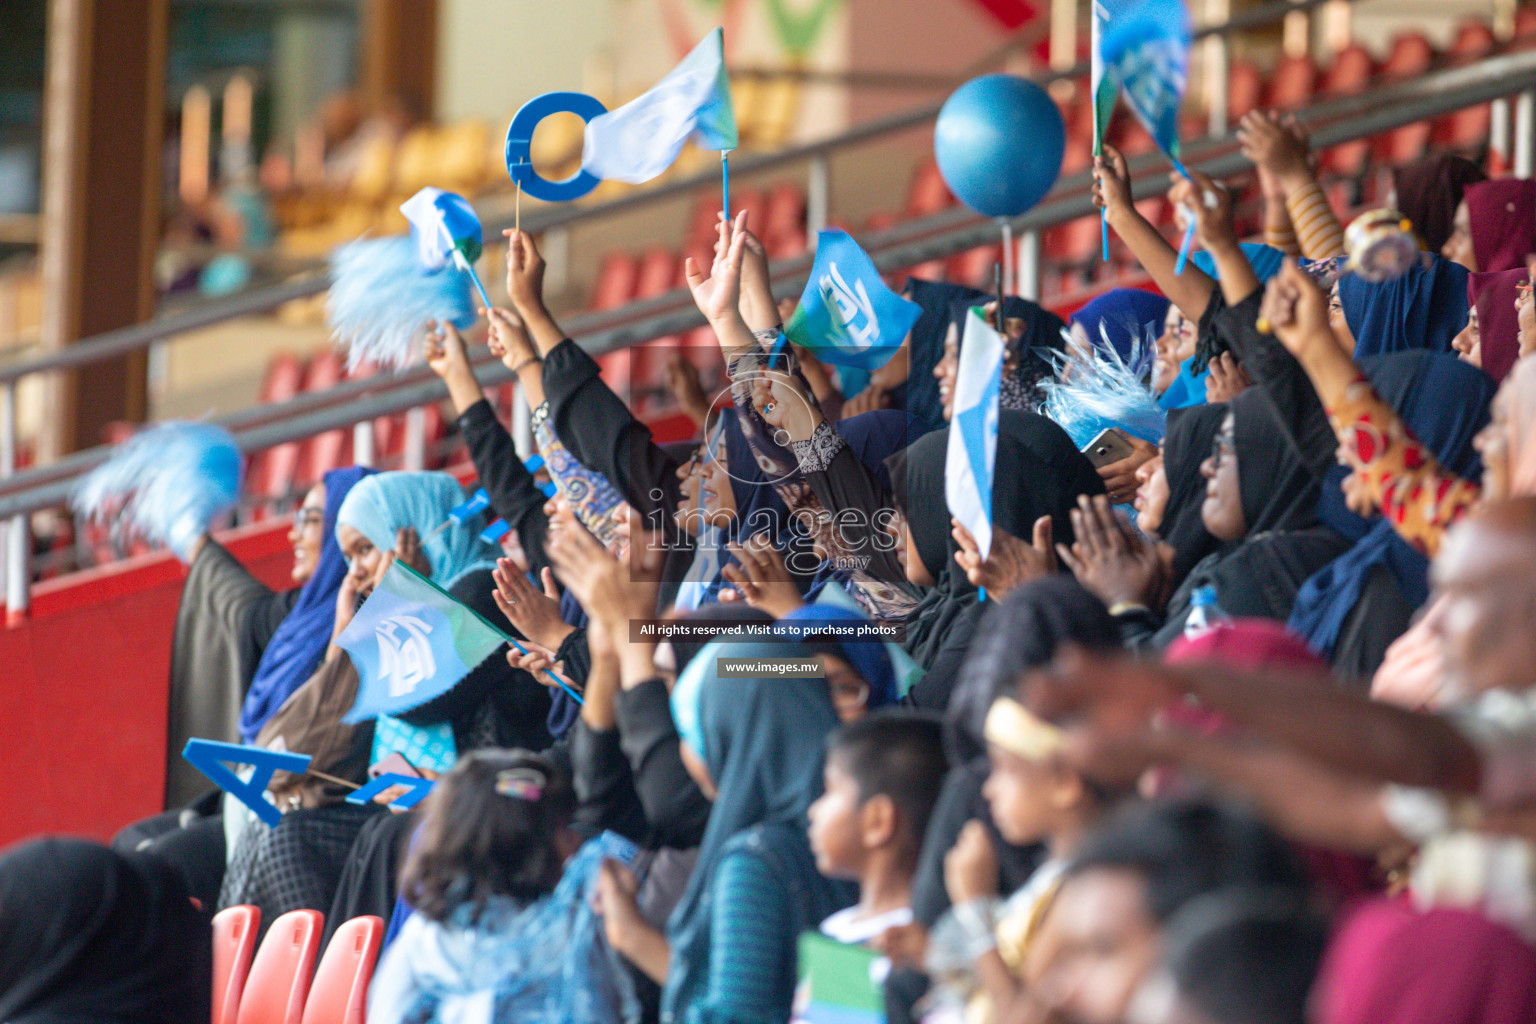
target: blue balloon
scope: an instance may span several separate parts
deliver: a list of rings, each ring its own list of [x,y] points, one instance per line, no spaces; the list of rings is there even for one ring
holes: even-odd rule
[[[934,150],[940,173],[955,196],[978,213],[994,217],[1013,217],[1028,211],[1050,190],[1059,175],[1065,147],[1065,128],[1057,105],[1040,86],[1016,76],[993,73],[973,79],[956,90],[941,108],[935,128]]]

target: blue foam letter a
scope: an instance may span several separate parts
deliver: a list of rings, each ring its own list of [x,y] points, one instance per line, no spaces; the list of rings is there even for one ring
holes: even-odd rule
[[[182,756],[220,788],[242,802],[259,818],[273,828],[281,821],[281,812],[264,798],[264,794],[276,770],[283,770],[298,774],[306,770],[311,760],[310,755],[266,750],[261,748],[196,738],[188,739]],[[253,765],[255,770],[249,781],[242,781],[224,762]]]

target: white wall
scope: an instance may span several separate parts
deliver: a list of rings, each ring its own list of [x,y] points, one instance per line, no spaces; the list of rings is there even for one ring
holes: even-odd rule
[[[503,123],[526,101],[541,93],[558,90],[584,91],[589,55],[607,48],[616,0],[441,0],[439,7],[439,42],[436,116],[440,119],[486,118]]]

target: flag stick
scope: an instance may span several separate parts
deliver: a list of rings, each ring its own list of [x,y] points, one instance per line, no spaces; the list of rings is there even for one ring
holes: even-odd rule
[[[1194,239],[1197,225],[1196,211],[1190,210],[1188,214],[1188,223],[1185,229],[1176,261],[1175,271],[1176,275],[1180,275],[1184,272]],[[1187,180],[1193,182],[1192,178],[1179,160],[1170,154],[1170,158],[1177,172]]]
[[[577,693],[554,673],[551,669],[546,667],[542,671],[547,675],[579,705],[584,706],[584,702],[581,696]],[[503,638],[522,654],[526,655],[530,652],[515,639],[503,633]]]
[[[520,234],[520,209],[521,187],[520,178],[515,181],[516,186],[515,207],[515,218],[514,231]]]
[[[488,311],[492,308],[488,295],[473,266],[459,247],[448,228],[445,220],[440,217],[438,221],[440,230],[447,242],[457,268],[468,274],[483,303],[483,307]]]
[[[324,781],[343,786],[355,791],[361,788],[361,786],[311,768],[305,770],[304,774],[316,777]]]
[[[722,210],[728,222],[730,218],[728,157],[730,150],[721,150],[722,183]]]

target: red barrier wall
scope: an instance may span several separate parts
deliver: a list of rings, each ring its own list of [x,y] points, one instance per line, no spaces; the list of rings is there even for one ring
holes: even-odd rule
[[[106,839],[122,825],[161,810],[169,664],[175,614],[186,569],[170,555],[155,555],[37,585],[32,618],[10,629],[0,628],[0,719],[7,741],[0,762],[8,780],[0,795],[0,846],[39,832],[63,832]],[[288,586],[292,555],[285,521],[235,530],[219,539],[260,578],[274,587]]]

